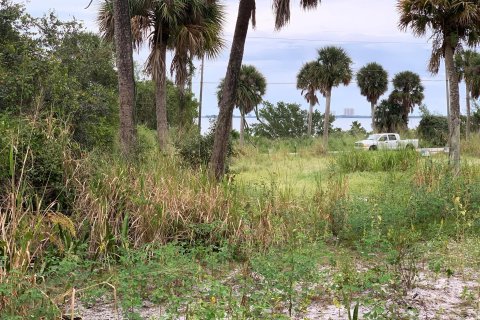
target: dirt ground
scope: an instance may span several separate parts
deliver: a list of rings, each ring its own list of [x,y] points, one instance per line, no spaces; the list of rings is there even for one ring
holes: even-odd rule
[[[480,288],[477,274],[467,271],[462,274],[438,277],[430,273],[419,273],[415,288],[408,292],[401,302],[405,307],[405,318],[424,320],[469,320],[480,319]],[[314,301],[303,314],[295,315],[293,319],[333,320],[348,319],[347,311],[342,307],[338,307],[327,298],[320,301]],[[75,314],[83,320],[123,320],[121,309],[116,312],[113,303],[100,303],[90,308],[86,308],[77,303]],[[143,307],[137,310],[143,319],[160,319],[162,315],[162,308],[145,301]],[[360,318],[369,310],[361,306],[359,310]]]

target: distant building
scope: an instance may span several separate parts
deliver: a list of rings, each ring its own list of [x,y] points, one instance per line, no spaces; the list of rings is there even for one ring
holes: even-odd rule
[[[345,108],[344,111],[344,116],[353,116],[355,115],[354,108]]]

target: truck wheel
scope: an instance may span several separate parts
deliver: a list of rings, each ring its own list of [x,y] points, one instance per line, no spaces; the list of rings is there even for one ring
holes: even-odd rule
[[[373,151],[377,150],[377,146],[375,145],[373,145],[369,147],[370,152],[371,151]]]
[[[406,147],[407,150],[414,150],[415,149],[413,145],[411,144],[407,144]]]

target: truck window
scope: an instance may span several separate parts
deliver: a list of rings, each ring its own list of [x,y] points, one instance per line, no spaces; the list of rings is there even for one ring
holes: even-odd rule
[[[377,140],[379,141],[383,142],[381,141],[386,141],[387,140],[387,136],[382,136]]]
[[[395,135],[389,135],[388,138],[389,136],[389,140],[394,141],[396,141],[397,140]]]

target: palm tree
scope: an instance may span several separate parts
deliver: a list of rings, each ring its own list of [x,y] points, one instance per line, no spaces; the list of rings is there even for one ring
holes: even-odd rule
[[[424,88],[421,83],[419,75],[410,71],[404,71],[395,75],[393,79],[393,83],[394,89],[390,95],[389,100],[394,101],[398,104],[402,106],[402,115],[403,129],[406,130],[408,129],[408,117],[409,113],[413,112],[415,105],[419,105],[422,103],[424,96],[423,92]]]
[[[328,150],[328,135],[331,98],[332,88],[337,87],[341,84],[345,85],[345,86],[349,84],[352,78],[353,73],[351,68],[352,60],[342,48],[333,46],[329,46],[318,50],[318,55],[317,62],[319,65],[319,76],[320,90],[326,99],[323,140],[324,148]]]
[[[245,115],[249,113],[262,102],[266,89],[266,79],[253,65],[242,65],[240,72],[239,80],[235,94],[235,105],[240,111],[241,116],[240,131],[240,145],[244,145],[244,130],[246,122]],[[220,102],[224,86],[224,79],[222,79],[218,87],[217,97]]]
[[[319,76],[320,71],[320,67],[317,61],[313,61],[304,64],[301,69],[297,75],[297,89],[302,90],[301,93],[309,104],[310,106],[309,110],[308,119],[307,135],[311,137],[312,131],[312,118],[314,106],[319,102],[316,91],[321,89],[320,77]]]
[[[388,87],[388,74],[380,64],[373,62],[367,64],[358,71],[356,77],[357,84],[361,91],[361,95],[365,96],[368,102],[370,102],[371,106],[372,130],[375,131],[375,106],[377,103],[379,98],[387,91]]]
[[[133,59],[132,55],[133,51],[132,47],[130,21],[129,15],[128,0],[115,0],[113,4],[113,14],[115,22],[115,31],[114,35],[117,54],[116,59],[118,72],[119,94],[120,110],[119,114],[120,122],[120,143],[121,151],[124,156],[128,156],[132,153],[135,143],[136,133],[134,121],[134,107],[135,95],[134,82]]]
[[[174,53],[170,72],[175,74],[175,81],[183,93],[190,71],[191,60],[195,57],[199,58],[205,54],[208,58],[215,57],[223,46],[223,41],[219,38],[224,16],[223,7],[215,1],[191,0],[162,1],[156,0],[131,0],[130,5],[130,15],[132,24],[133,44],[138,48],[143,42],[148,42],[151,50],[146,65],[146,69],[156,83],[156,92],[155,96],[156,106],[157,130],[159,145],[162,150],[166,148],[167,140],[166,83],[166,53],[169,48]],[[103,2],[98,18],[101,30],[105,38],[110,39],[113,31],[111,4],[111,0]]]
[[[478,98],[478,92],[479,75],[477,75],[476,71],[480,66],[480,54],[474,51],[470,50],[466,50],[460,52],[455,55],[455,60],[456,68],[459,77],[459,81],[465,80],[466,98],[466,112],[467,116],[466,123],[466,138],[469,139],[470,133],[470,125],[471,111],[470,100],[474,98]]]
[[[454,57],[455,51],[463,42],[470,46],[477,45],[480,41],[480,4],[478,0],[399,0],[397,5],[400,15],[399,27],[404,30],[410,27],[416,36],[424,36],[427,32],[432,32],[432,52],[429,65],[429,70],[434,73],[438,73],[441,57],[445,58],[445,65],[450,87],[450,121],[449,144],[450,148],[449,157],[456,173],[460,172],[460,110],[458,76],[454,64]]]
[[[220,109],[215,131],[214,144],[209,166],[210,174],[218,180],[224,175],[226,153],[231,125],[233,111],[235,104],[235,93],[243,58],[244,48],[250,20],[252,20],[252,24],[255,25],[255,9],[256,5],[255,0],[240,0],[235,30],[227,69],[225,79],[225,87],[219,105]],[[279,29],[289,22],[290,16],[290,0],[273,0],[273,5],[275,16],[275,29]],[[306,9],[311,9],[317,6],[321,0],[301,0],[300,5]]]

